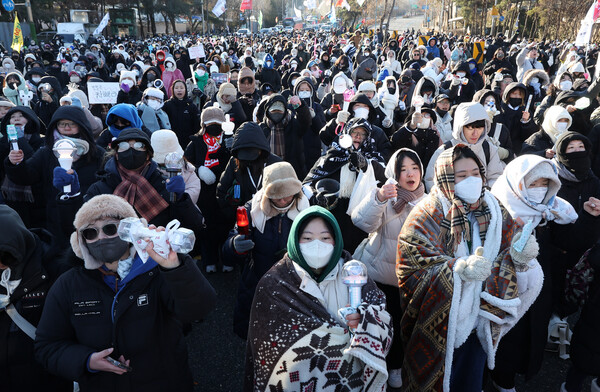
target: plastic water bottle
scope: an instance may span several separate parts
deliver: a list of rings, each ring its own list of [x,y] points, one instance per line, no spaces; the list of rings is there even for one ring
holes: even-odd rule
[[[123,240],[134,244],[144,249],[147,244],[146,237],[153,242],[155,251],[163,256],[168,255],[170,249],[178,253],[188,253],[193,249],[195,242],[195,233],[191,230],[179,227],[179,221],[175,220],[171,221],[166,227],[166,231],[158,232],[154,229],[150,229],[143,224],[139,218],[131,217],[121,220],[118,229],[118,235]]]

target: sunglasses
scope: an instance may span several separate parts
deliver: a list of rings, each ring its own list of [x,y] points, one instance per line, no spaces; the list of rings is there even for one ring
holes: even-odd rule
[[[129,150],[132,146],[135,150],[140,151],[146,151],[146,146],[143,142],[137,141],[131,143],[127,141],[123,141],[123,142],[118,143],[118,152],[123,152]]]
[[[98,238],[99,234],[99,230],[94,227],[90,227],[81,231],[82,236],[85,240],[92,241]],[[117,233],[117,228],[118,228],[116,223],[111,223],[104,225],[101,229],[104,234],[109,237],[114,237]]]

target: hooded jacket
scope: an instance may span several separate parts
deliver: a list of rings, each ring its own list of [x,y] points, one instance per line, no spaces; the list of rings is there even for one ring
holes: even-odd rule
[[[299,77],[293,91],[294,95],[298,96],[299,88],[304,82],[308,84],[312,91],[311,99],[302,99],[308,107],[311,118],[310,126],[304,134],[303,139],[305,159],[306,168],[310,169],[316,161],[321,155],[321,141],[319,137],[319,132],[326,123],[324,111],[318,100],[312,78],[308,77]]]
[[[50,95],[53,101],[49,102],[42,100],[42,96],[40,92],[39,99],[33,106],[35,112],[40,119],[46,124],[50,122],[54,113],[59,107],[59,101],[62,94],[62,89],[59,82],[57,78],[53,76],[45,76],[40,80],[39,86],[40,86],[46,83],[50,84],[53,91]]]
[[[523,80],[525,72],[531,69],[537,69],[544,70],[543,64],[536,59],[532,61],[527,56],[531,49],[524,47],[518,54],[516,57],[516,63],[518,68],[517,73],[517,79],[519,82]]]
[[[19,106],[24,105],[19,93],[25,93],[26,95],[29,91],[26,82],[21,73],[17,71],[9,72],[4,79],[5,80],[12,75],[18,77],[20,82],[17,89],[11,89],[5,82],[5,86],[3,88],[3,95],[10,101],[14,104]]]
[[[9,301],[23,318],[36,327],[39,323],[50,287],[61,271],[56,257],[60,248],[50,233],[42,229],[28,230],[17,213],[6,205],[1,205],[0,210],[0,222],[3,228],[0,251],[9,253],[19,262],[10,269],[10,282],[20,280],[19,284],[13,288]],[[15,324],[5,311],[0,311],[0,337],[3,349],[0,355],[0,376],[2,377],[3,391],[68,390],[71,381],[49,374],[34,358],[34,341]],[[6,288],[0,285],[0,298],[6,298]]]
[[[98,136],[97,144],[103,148],[107,148],[113,139],[119,136],[119,135],[122,130],[117,129],[112,123],[114,120],[113,116],[117,116],[129,121],[131,125],[123,129],[132,128],[136,128],[144,130],[150,135],[149,131],[144,127],[141,119],[138,114],[136,107],[130,104],[117,104],[108,111],[106,119],[106,123],[109,124],[105,130]]]
[[[425,107],[421,109],[423,113],[428,113],[430,116],[430,125],[426,128],[421,128],[411,129],[410,124],[415,113],[415,108],[411,107],[405,119],[405,124],[401,127],[392,135],[391,142],[393,149],[397,150],[401,148],[408,148],[415,151],[422,161],[422,165],[426,168],[429,163],[431,158],[441,144],[441,140],[437,133],[433,128],[437,120],[437,113],[432,109]]]
[[[268,83],[272,86],[275,92],[280,92],[282,87],[282,82],[280,73],[274,68],[275,61],[271,55],[267,54],[263,61],[263,66],[261,71],[256,74],[256,78],[263,84]],[[269,60],[272,64],[269,66],[266,65]],[[240,77],[241,80],[241,74]]]
[[[491,121],[491,124],[488,135],[488,141],[498,146],[507,149],[509,154],[504,161],[508,162],[514,157],[514,153],[509,128],[499,121],[503,118],[500,116],[502,105],[499,96],[493,90],[483,89],[476,92],[473,98],[473,102],[478,102],[485,107],[485,100],[491,95],[495,101],[496,113]]]
[[[494,144],[490,143],[486,140],[491,124],[487,113],[481,104],[473,102],[460,104],[454,113],[453,134],[452,145],[462,144],[467,145],[470,149],[474,151],[485,169],[485,176],[487,185],[491,187],[504,170],[504,164],[500,159],[498,155],[498,149]],[[465,139],[463,132],[463,126],[480,120],[485,120],[485,128],[477,142],[472,144]],[[426,189],[430,191],[434,183],[435,169],[435,163],[439,155],[446,149],[445,145],[441,145],[436,151],[431,158],[426,172],[425,181]],[[489,154],[486,153],[485,149],[489,149]],[[487,143],[487,147],[482,144]],[[489,160],[485,157],[489,155]]]
[[[405,103],[408,108],[412,102],[414,102],[416,96],[423,96],[423,88],[425,84],[427,88],[427,91],[432,91],[432,95],[428,98],[432,101],[439,93],[439,86],[434,79],[428,76],[423,76],[416,84],[413,91],[410,103]],[[424,103],[428,103],[427,101]]]
[[[320,103],[325,113],[326,122],[337,116],[337,113],[332,113],[330,109],[334,105],[336,104],[340,106],[340,109],[343,109],[344,100],[343,99],[343,94],[336,94],[332,87],[330,92],[326,94],[323,98]],[[342,78],[348,87],[353,86],[353,81],[343,73],[339,73],[332,77],[331,82],[331,86],[335,86],[336,79]]]
[[[358,67],[352,72],[352,78],[357,84],[364,80],[374,80],[377,74],[377,66],[376,62],[373,58],[369,57],[360,63]]]
[[[468,81],[466,85],[460,84],[454,86],[450,80],[442,81],[441,87],[452,100],[454,105],[457,105],[461,103],[472,101],[474,95],[477,90],[471,71],[469,67],[469,62],[465,61],[461,61],[456,64],[452,70],[452,72],[455,76],[458,72],[465,72],[465,77]]]
[[[237,155],[240,150],[250,148],[260,150],[260,155],[258,159],[264,162],[264,167],[273,163],[281,161],[281,159],[270,152],[270,146],[263,129],[258,124],[251,122],[246,122],[236,131],[231,149],[231,157],[223,173],[217,186],[217,199],[221,208],[228,222],[234,223],[236,208],[245,204],[262,184],[262,169],[259,174],[251,175],[248,170],[240,170],[238,164]],[[239,189],[239,196],[237,189]]]
[[[523,142],[533,134],[538,129],[531,115],[529,122],[524,123],[521,121],[522,113],[525,109],[525,105],[527,101],[527,88],[521,83],[513,82],[507,86],[502,96],[502,112],[498,117],[497,121],[505,125],[510,131],[512,144],[515,154],[519,155]],[[520,106],[515,110],[509,107],[509,99],[511,92],[516,89],[520,89],[524,92],[524,97]],[[534,110],[530,107],[530,113]]]
[[[566,119],[568,120],[566,132],[571,125],[572,121],[571,116],[565,108],[556,105],[551,107],[545,112],[544,121],[542,125],[542,129],[531,135],[523,144],[521,152],[523,154],[533,154],[545,157],[546,150],[553,148],[556,141],[562,132],[558,131],[556,126],[559,119]]]

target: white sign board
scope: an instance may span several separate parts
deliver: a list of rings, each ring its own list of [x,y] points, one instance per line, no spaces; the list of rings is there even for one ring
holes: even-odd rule
[[[87,83],[88,93],[88,99],[90,104],[117,104],[117,96],[119,92],[120,88],[118,82],[93,82]]]
[[[206,57],[205,51],[203,45],[204,44],[201,44],[197,46],[193,46],[189,48],[188,49],[189,56],[191,59],[204,58]]]

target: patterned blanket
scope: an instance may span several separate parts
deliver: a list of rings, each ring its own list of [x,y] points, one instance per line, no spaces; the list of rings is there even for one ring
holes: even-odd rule
[[[540,291],[530,290],[526,302],[519,298],[518,278],[508,250],[517,226],[506,211],[490,193],[486,192],[486,202],[492,211],[492,219],[483,244],[485,257],[493,261],[492,273],[485,282],[463,282],[453,270],[454,265],[459,258],[452,249],[447,248],[450,241],[441,234],[440,225],[450,204],[440,193],[432,193],[412,210],[403,227],[399,240],[396,272],[398,276],[404,313],[401,323],[400,335],[405,345],[405,360],[403,366],[403,391],[448,391],[454,347],[459,347],[475,329],[488,356],[488,366],[493,368],[493,359],[500,339],[522,316]],[[541,279],[534,283],[541,287]]]
[[[292,261],[287,256],[268,271],[261,280],[255,294],[247,345],[244,391],[385,391],[387,376],[385,358],[392,340],[391,318],[385,310],[385,297],[371,280],[362,288],[363,305],[358,308],[361,314],[359,326],[353,336],[333,318],[318,300],[300,289],[301,280],[295,271]]]

